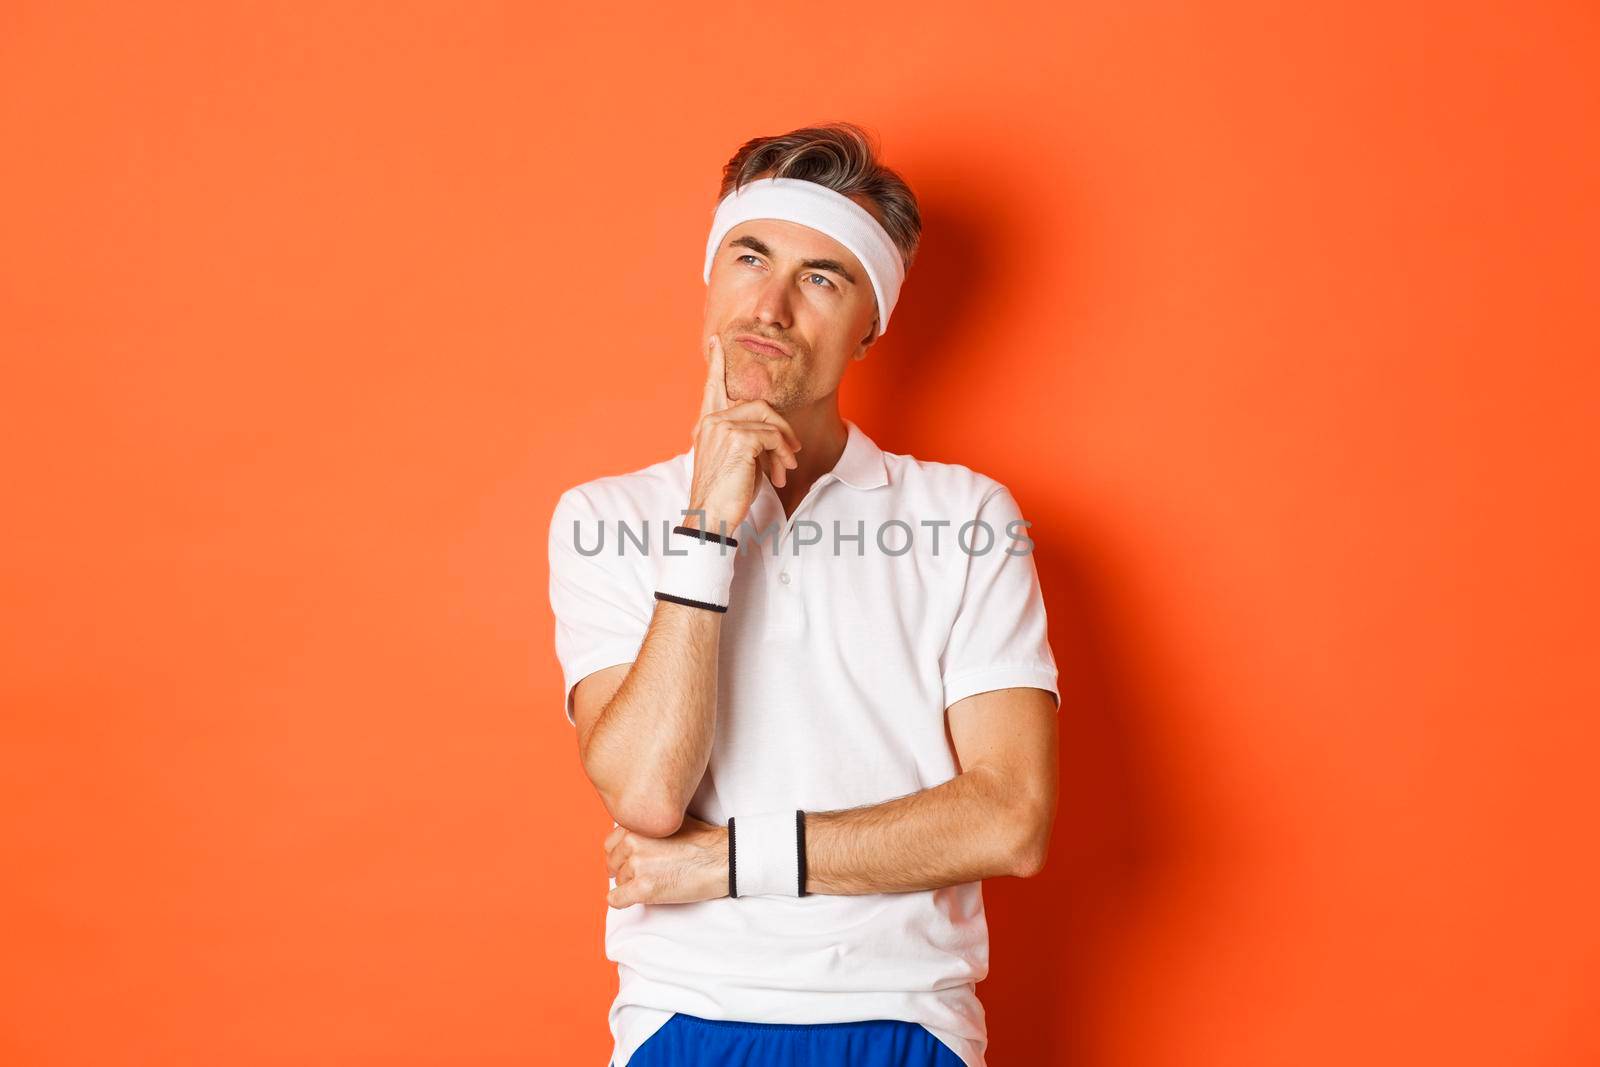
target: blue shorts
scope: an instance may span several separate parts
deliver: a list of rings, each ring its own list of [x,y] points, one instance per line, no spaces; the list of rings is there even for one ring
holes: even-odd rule
[[[678,1011],[634,1052],[627,1067],[964,1067],[960,1057],[922,1025],[906,1021],[888,1020],[806,1024],[785,1024],[706,1019]]]

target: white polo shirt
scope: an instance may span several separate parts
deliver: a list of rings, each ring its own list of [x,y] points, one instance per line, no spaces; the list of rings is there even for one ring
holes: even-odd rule
[[[958,772],[945,727],[945,708],[970,694],[1010,687],[1036,687],[1060,696],[1040,588],[1019,506],[1006,486],[966,467],[882,451],[849,419],[847,444],[834,469],[817,480],[789,518],[765,477],[745,523],[732,533],[740,542],[719,645],[717,722],[709,766],[687,810],[693,817],[723,826],[730,815],[795,809],[823,811],[877,804],[944,783]],[[786,1023],[903,1020],[923,1025],[970,1067],[984,1067],[986,1016],[973,987],[988,973],[988,937],[980,881],[925,891],[853,895],[743,896],[680,904],[606,906],[606,955],[618,965],[619,988],[608,1015],[618,1067],[677,1011],[715,1019]],[[549,527],[550,592],[569,723],[575,683],[598,669],[635,660],[654,609],[657,565],[667,531],[683,521],[693,467],[693,449],[645,468],[586,482],[562,493]]]

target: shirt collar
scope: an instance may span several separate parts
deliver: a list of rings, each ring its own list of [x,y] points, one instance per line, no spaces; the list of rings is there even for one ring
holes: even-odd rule
[[[844,419],[848,432],[846,444],[841,456],[832,472],[839,480],[858,489],[870,489],[887,484],[886,465],[882,451],[852,420]]]
[[[854,488],[866,490],[889,484],[883,451],[852,420],[844,419],[847,429],[847,438],[844,450],[830,474],[840,481]],[[683,468],[692,474],[694,450],[693,446],[682,455]]]

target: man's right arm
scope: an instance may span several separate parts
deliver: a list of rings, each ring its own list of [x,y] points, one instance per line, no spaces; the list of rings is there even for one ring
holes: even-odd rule
[[[572,695],[572,720],[577,727],[581,763],[617,823],[645,836],[667,837],[676,832],[708,765],[716,727],[718,654],[724,612],[656,599],[645,626],[639,595],[603,563],[576,552],[569,515],[582,519],[581,495],[568,491],[558,505],[550,536],[551,595],[557,618],[557,644]],[[688,505],[679,524],[724,536],[741,525],[763,476],[778,488],[784,486],[801,444],[787,420],[762,399],[732,405],[726,390],[726,369],[719,336],[707,338],[707,375],[693,438],[695,444]],[[737,554],[726,553],[727,576],[731,577]]]
[[[717,701],[717,662],[723,613],[658,600],[636,661],[593,672],[574,687],[573,701],[582,765],[616,823],[645,836],[666,837],[676,832],[706,769],[714,738]]]
[[[583,488],[565,492],[556,506],[549,533],[550,598],[555,617],[556,649],[569,695],[568,715],[576,728],[581,764],[616,823],[647,836],[669,836],[676,831],[707,767],[715,733],[717,656],[723,613],[655,599],[630,562],[613,551],[580,551],[580,545],[594,544],[601,528],[617,520]],[[735,564],[731,550],[726,563]]]

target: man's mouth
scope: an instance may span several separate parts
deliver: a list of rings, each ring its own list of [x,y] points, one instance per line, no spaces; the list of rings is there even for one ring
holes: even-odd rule
[[[748,335],[741,335],[735,339],[753,353],[771,358],[787,358],[793,354],[778,343],[769,341]]]

